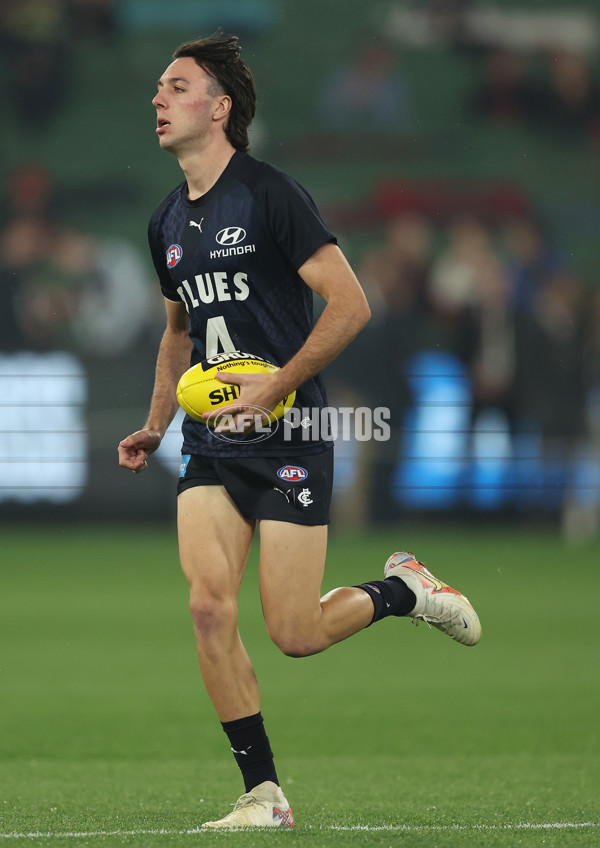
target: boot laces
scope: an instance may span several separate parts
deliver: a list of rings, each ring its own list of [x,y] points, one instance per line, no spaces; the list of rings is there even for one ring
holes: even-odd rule
[[[250,792],[243,795],[233,804],[234,812],[254,805],[261,805],[268,809],[268,802],[264,798],[260,798]]]
[[[461,613],[459,610],[455,610],[450,614],[442,617],[425,613],[419,614],[413,617],[412,621],[415,626],[418,626],[419,621],[423,621],[432,630],[432,625],[445,631],[450,628],[461,619]]]

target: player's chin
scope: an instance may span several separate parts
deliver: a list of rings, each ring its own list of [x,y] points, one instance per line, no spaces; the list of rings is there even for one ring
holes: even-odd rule
[[[166,137],[163,135],[159,135],[158,138],[159,144],[163,150],[176,154],[176,141],[172,138]]]

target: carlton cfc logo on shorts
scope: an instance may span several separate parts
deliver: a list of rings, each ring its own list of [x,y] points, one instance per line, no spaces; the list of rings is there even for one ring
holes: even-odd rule
[[[299,482],[305,480],[308,476],[307,470],[301,467],[293,465],[286,465],[277,470],[277,474],[279,478],[287,482]]]
[[[183,250],[179,244],[172,244],[166,252],[166,257],[167,267],[171,269],[175,267],[180,261],[183,255]]]

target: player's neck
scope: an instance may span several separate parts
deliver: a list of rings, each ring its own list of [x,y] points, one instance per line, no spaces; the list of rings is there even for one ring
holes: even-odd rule
[[[234,147],[227,142],[226,144],[214,145],[178,159],[180,166],[185,175],[188,186],[188,197],[192,200],[198,199],[209,191],[215,184],[227,166],[235,151]]]

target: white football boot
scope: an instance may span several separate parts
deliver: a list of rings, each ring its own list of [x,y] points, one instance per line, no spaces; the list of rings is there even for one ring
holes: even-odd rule
[[[233,811],[220,820],[205,822],[202,827],[212,828],[235,829],[257,827],[294,827],[294,817],[288,802],[279,786],[270,781],[265,781],[243,795],[236,801]]]
[[[396,552],[388,558],[384,570],[384,578],[395,576],[402,579],[414,593],[417,599],[415,608],[408,614],[416,625],[420,620],[440,630],[459,643],[469,646],[477,645],[481,637],[481,626],[477,613],[466,597],[431,574],[425,566],[416,560],[413,554],[404,552]]]

